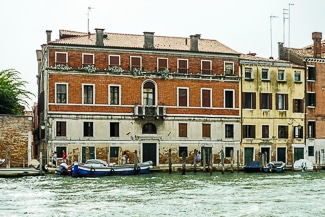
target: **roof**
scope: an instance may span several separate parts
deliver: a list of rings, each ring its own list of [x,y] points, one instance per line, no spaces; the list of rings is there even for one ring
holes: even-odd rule
[[[314,56],[314,45],[312,44],[299,49],[295,48],[286,48],[292,53],[294,53],[300,56],[307,58],[313,58]],[[322,40],[321,43],[321,48],[322,52],[321,54],[321,58],[325,58],[325,40]]]
[[[301,67],[298,65],[294,65],[288,61],[284,60],[281,60],[277,59],[260,57],[253,54],[241,54],[240,58],[240,62],[243,64],[247,64],[256,63],[260,65],[266,65],[281,66],[290,67],[288,66],[297,67]]]
[[[132,34],[112,33],[108,32],[104,32],[104,47],[129,48],[143,49],[144,45],[144,35]],[[96,34],[92,33],[87,33],[83,32],[79,32],[67,30],[60,30],[60,38],[49,42],[49,44],[64,45],[73,45],[92,46],[96,46]],[[154,50],[169,50],[190,51],[190,37],[180,37],[162,36],[158,36],[154,35]],[[239,55],[239,53],[225,45],[216,40],[198,38],[198,48],[199,52],[208,52],[215,53],[234,54]]]

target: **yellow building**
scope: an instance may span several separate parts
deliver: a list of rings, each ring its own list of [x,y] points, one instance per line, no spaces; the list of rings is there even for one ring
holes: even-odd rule
[[[242,125],[241,130],[241,163],[245,165],[251,161],[259,161],[263,163],[271,161],[282,161],[289,165],[293,165],[294,148],[304,147],[305,142],[304,133],[304,120],[305,116],[304,111],[304,76],[305,74],[303,66],[293,65],[286,61],[262,58],[250,54],[248,55],[242,55],[240,60],[241,82],[241,121]]]

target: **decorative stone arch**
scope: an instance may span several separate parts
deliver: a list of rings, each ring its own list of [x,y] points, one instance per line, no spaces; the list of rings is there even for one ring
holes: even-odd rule
[[[144,124],[144,125],[142,129],[142,134],[157,134],[157,130],[156,126],[152,123],[148,123]]]

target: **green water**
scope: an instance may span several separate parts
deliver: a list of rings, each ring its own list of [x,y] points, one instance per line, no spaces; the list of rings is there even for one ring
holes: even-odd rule
[[[308,173],[296,172],[286,172],[282,174],[247,173],[239,172],[221,174],[220,172],[216,172],[211,175],[207,173],[188,173],[184,175],[177,173],[170,174],[166,173],[154,173],[146,175],[133,176],[92,178],[75,178],[52,175],[37,177],[7,178],[0,178],[1,183],[0,212],[2,216],[143,216],[241,216],[303,216],[325,216],[325,171]]]

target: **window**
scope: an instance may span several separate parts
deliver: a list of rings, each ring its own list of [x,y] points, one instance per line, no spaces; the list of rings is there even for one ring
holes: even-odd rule
[[[277,80],[280,81],[286,81],[286,79],[285,70],[282,69],[278,69],[278,73]]]
[[[110,67],[115,67],[113,66],[118,67],[120,66],[120,56],[118,55],[109,55],[109,63],[108,63]]]
[[[312,107],[316,106],[316,93],[312,92],[307,92],[306,95],[306,106],[310,106]]]
[[[168,69],[168,59],[166,58],[158,58],[157,61],[157,71],[160,72],[158,71],[163,71],[167,69]]]
[[[185,123],[179,123],[179,137],[187,137],[187,124]]]
[[[234,108],[234,91],[232,90],[225,90],[225,103],[224,107],[227,108]]]
[[[155,105],[155,84],[152,82],[150,81],[148,81],[144,83],[143,88],[143,105]]]
[[[314,156],[314,146],[308,146],[308,156]]]
[[[245,109],[255,109],[256,107],[256,93],[252,93],[244,92],[242,95],[242,107]]]
[[[293,112],[296,113],[303,113],[304,110],[303,105],[303,99],[293,99]]]
[[[278,126],[278,138],[281,139],[287,139],[288,137],[288,126]]]
[[[117,158],[119,153],[119,147],[110,147],[110,158]]]
[[[142,69],[141,57],[137,57],[133,56],[133,58],[131,55],[130,60],[130,69],[131,71],[135,69],[139,69],[143,70]]]
[[[62,158],[62,152],[63,150],[67,153],[66,147],[62,147],[58,146],[56,147],[57,157],[58,158]]]
[[[178,59],[177,62],[177,72],[180,73],[188,73],[188,60],[186,59]]]
[[[94,85],[83,85],[83,104],[94,104]]]
[[[254,78],[253,69],[254,68],[249,67],[245,67],[245,71],[244,78],[247,79],[253,79]]]
[[[202,137],[205,138],[210,138],[211,136],[211,128],[210,130],[211,126],[210,124],[202,124]]]
[[[308,121],[308,138],[315,138],[316,136],[316,125],[314,121]]]
[[[56,52],[55,55],[56,55],[55,58],[55,65],[67,65],[68,63],[68,53],[66,52]]]
[[[262,139],[269,139],[270,138],[269,135],[269,125],[262,125]]]
[[[308,66],[307,70],[308,72],[308,76],[307,80],[311,81],[315,81],[316,79],[316,68],[312,66]]]
[[[277,110],[288,110],[288,94],[277,94]]]
[[[234,75],[234,63],[232,62],[225,62],[224,65],[224,71],[225,75]]]
[[[188,105],[188,88],[178,88],[178,106],[182,106],[187,107]]]
[[[231,152],[234,157],[234,148],[232,147],[225,147],[225,157],[231,157]]]
[[[60,121],[56,122],[56,136],[66,136],[66,122],[63,122]]]
[[[93,137],[93,122],[84,122],[84,137]]]
[[[297,82],[301,82],[302,81],[301,78],[301,71],[295,70],[294,73],[294,81]]]
[[[260,109],[267,109],[271,110],[272,108],[272,93],[261,93],[260,96]]]
[[[303,137],[303,127],[299,125],[300,126],[294,126],[293,128],[294,134],[294,138],[298,138],[302,139]]]
[[[110,105],[120,105],[120,87],[118,84],[117,86],[113,85],[109,85],[109,99]]]
[[[211,107],[211,89],[201,89],[201,107]]]
[[[243,125],[243,138],[255,138],[255,125]]]
[[[182,157],[183,155],[184,152],[184,156],[187,157],[188,155],[188,149],[189,148],[185,147],[180,146],[179,149],[179,157]]]
[[[234,138],[234,125],[232,124],[225,124],[225,138]]]
[[[82,66],[94,65],[94,54],[82,54],[83,59],[82,60]]]
[[[142,134],[156,134],[157,132],[156,127],[155,125],[151,123],[148,123],[144,125],[142,129]]]
[[[56,84],[56,103],[67,103],[67,84]]]
[[[117,122],[110,122],[110,137],[119,137],[119,123]]]
[[[262,72],[260,73],[262,73],[261,78],[263,80],[270,80],[269,69],[265,68],[262,68]]]
[[[202,60],[201,63],[201,74],[210,75],[212,71],[212,62],[209,60]]]

